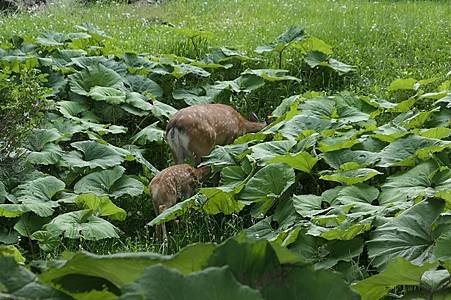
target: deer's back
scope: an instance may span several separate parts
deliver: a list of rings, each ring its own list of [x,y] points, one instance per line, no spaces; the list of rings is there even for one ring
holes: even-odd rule
[[[192,191],[196,183],[195,171],[194,168],[187,164],[180,165],[174,165],[163,170],[153,178],[149,185],[152,195],[153,201],[157,201],[160,204],[168,204],[165,202],[171,202],[171,204],[175,204],[176,199],[181,197],[188,196]]]
[[[204,140],[206,139],[213,144],[224,144],[232,142],[241,132],[244,118],[230,106],[221,104],[204,104],[200,105],[196,105],[185,108],[176,113],[171,119],[167,126],[167,131],[174,127],[188,134],[192,139],[197,137]]]

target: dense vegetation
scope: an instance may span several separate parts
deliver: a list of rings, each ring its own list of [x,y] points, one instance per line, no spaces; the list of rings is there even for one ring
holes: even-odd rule
[[[4,35],[0,57],[1,125],[0,164],[0,267],[11,271],[0,274],[0,297],[28,298],[32,290],[36,298],[114,299],[119,298],[253,299],[298,298],[325,299],[331,294],[340,299],[378,299],[388,294],[439,299],[449,297],[451,260],[451,172],[450,154],[451,88],[448,40],[436,46],[434,54],[408,46],[396,62],[379,69],[377,59],[391,60],[389,55],[380,56],[397,38],[385,38],[386,45],[374,46],[375,57],[349,53],[349,45],[331,46],[314,33],[316,27],[280,26],[274,21],[267,36],[260,25],[239,49],[226,46],[214,18],[221,19],[239,4],[239,16],[276,7],[243,2],[223,11],[224,1],[191,2],[175,1],[152,10],[165,16],[152,21],[149,31],[127,38],[116,36],[125,27],[112,28],[104,11],[98,22],[106,22],[102,29],[88,22],[73,26],[57,18],[53,25],[66,30],[38,32],[33,29],[26,35]],[[213,167],[214,173],[194,197],[184,200],[155,219],[146,185],[156,172],[173,163],[163,137],[168,117],[184,106],[218,101],[232,105],[245,114],[255,110],[262,118],[271,113],[273,122],[260,132],[243,136],[230,145],[217,147],[202,162]],[[168,242],[154,240],[154,226],[166,222],[171,231]],[[413,51],[424,61],[435,60],[436,65],[411,64],[396,70]],[[417,3],[379,4],[378,8],[423,6],[438,10],[441,4]],[[15,16],[44,25],[50,13],[62,14],[50,9],[34,16]],[[239,45],[249,34],[228,29],[229,38]],[[125,10],[127,6],[79,8],[91,13],[99,10]],[[160,35],[161,41],[146,49],[141,40]],[[179,24],[181,10],[189,8],[195,16]],[[321,4],[353,10],[353,5],[326,1]],[[430,32],[446,35],[450,28],[436,31],[440,23],[421,19],[434,25]],[[412,37],[410,44],[432,43]],[[284,9],[301,5],[285,0]],[[7,29],[12,18],[1,19]],[[374,8],[362,4],[366,13]],[[357,46],[355,53],[369,49]],[[397,29],[387,26],[384,34]],[[365,37],[354,38],[362,44]],[[229,26],[243,26],[244,21]]]

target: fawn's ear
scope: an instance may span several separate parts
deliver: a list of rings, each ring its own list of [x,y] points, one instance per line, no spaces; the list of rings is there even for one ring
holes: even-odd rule
[[[274,121],[274,117],[270,114],[265,117],[265,121],[266,125],[268,125]]]
[[[249,117],[249,121],[255,122],[259,122],[258,116],[257,116],[255,112],[251,112],[250,116]]]

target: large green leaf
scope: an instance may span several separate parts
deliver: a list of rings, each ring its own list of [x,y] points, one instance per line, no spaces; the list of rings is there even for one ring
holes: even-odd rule
[[[212,150],[210,154],[204,157],[202,165],[210,165],[218,167],[232,165],[236,165],[235,159],[244,153],[249,148],[246,142],[245,144],[235,144],[223,146],[217,146]]]
[[[55,32],[49,31],[51,32],[46,32],[39,36],[36,40],[36,42],[40,45],[50,47],[59,46],[63,46],[67,39],[67,37],[64,33]]]
[[[387,295],[390,290],[399,285],[419,285],[423,274],[430,269],[436,267],[437,263],[433,262],[420,265],[414,264],[401,257],[398,257],[386,265],[386,269],[379,273],[352,285],[352,288],[358,292],[362,298],[362,300],[375,300],[380,299],[386,295]]]
[[[288,154],[290,149],[295,145],[295,141],[287,140],[281,141],[275,141],[260,143],[256,145],[249,148],[252,152],[251,157],[256,160],[260,162],[266,162],[271,160],[278,156]]]
[[[159,264],[145,269],[142,276],[135,282],[124,287],[122,295],[120,299],[153,299],[157,300],[176,299],[197,299],[201,300],[240,299],[263,299],[258,291],[239,283],[233,276],[229,269],[225,266],[220,268],[216,267],[207,268],[201,271],[184,276],[174,270],[168,269]]]
[[[99,195],[109,195],[115,198],[121,197],[123,195],[137,196],[143,193],[143,184],[139,181],[123,174],[125,170],[124,168],[120,166],[113,167],[115,168],[94,172],[89,174],[80,179],[74,186],[74,192],[79,194],[84,193],[93,193]]]
[[[448,206],[450,205],[449,192],[451,189],[450,170],[448,169],[439,170],[434,161],[427,161],[405,172],[388,177],[386,182],[382,186],[382,191],[379,198],[379,203],[384,204],[400,201],[413,200],[419,198],[429,198],[435,196],[440,197],[446,200]]]
[[[169,118],[177,112],[177,110],[171,106],[169,105],[156,100],[153,103],[152,109],[151,110],[153,114],[157,117],[164,117],[168,119]]]
[[[288,154],[276,156],[268,162],[273,163],[284,163],[295,169],[300,170],[307,173],[310,173],[312,169],[318,160],[318,158],[311,155],[304,151],[302,151],[295,154]]]
[[[0,244],[0,257],[12,257],[17,263],[24,264],[26,260],[15,246],[11,245],[6,245]],[[1,285],[1,281],[0,283]]]
[[[313,115],[308,116],[304,115],[296,115],[291,119],[285,123],[284,123],[282,127],[279,131],[284,137],[289,138],[296,138],[305,130],[312,130],[316,132],[320,132],[333,126],[332,122],[326,119],[323,119]]]
[[[333,292],[335,296],[341,299],[349,299],[353,298],[353,294],[341,278],[337,275],[325,270],[315,271],[309,266],[303,267],[299,267],[302,263],[302,259],[297,255],[285,249],[281,249],[265,240],[251,241],[243,238],[243,234],[227,241],[218,247],[208,262],[208,266],[229,266],[235,277],[245,284],[259,289],[265,299],[327,299],[329,294]],[[298,266],[288,264],[297,264]]]
[[[356,299],[357,297],[350,289],[341,276],[328,270],[319,270],[315,271],[312,267],[301,267],[296,268],[288,268],[274,274],[272,278],[280,278],[280,280],[272,280],[269,284],[262,288],[261,292],[265,299],[352,299]]]
[[[81,95],[88,96],[92,89],[95,87],[123,88],[123,83],[124,81],[120,74],[119,74],[113,70],[106,67],[102,64],[95,64],[88,67],[79,72],[69,76],[71,91],[77,94]]]
[[[326,163],[335,169],[338,169],[344,164],[352,162],[364,167],[372,165],[379,160],[379,154],[373,152],[361,150],[342,149],[340,150],[323,153],[322,156]]]
[[[381,159],[378,165],[382,167],[399,166],[414,166],[417,158],[423,159],[430,159],[431,154],[442,151],[447,148],[451,147],[451,142],[421,137],[415,135],[412,135],[399,139],[393,142],[383,149],[379,154]]]
[[[62,149],[57,145],[51,142],[56,141],[61,138],[61,134],[55,129],[35,129],[31,134],[28,139],[28,143],[27,148],[31,151],[27,153],[27,161],[34,164],[38,164],[47,165],[54,164],[58,162],[60,158],[62,153]]]
[[[0,203],[3,203],[7,197],[8,193],[7,194],[6,188],[3,182],[0,181]]]
[[[0,273],[0,296],[5,299],[48,299],[52,300],[61,299],[71,299],[60,292],[42,284],[35,275],[24,267],[17,264],[13,257],[3,256],[0,255],[0,269],[5,271]]]
[[[367,242],[368,250],[368,254],[372,264],[377,267],[380,268],[393,258],[401,256],[414,263],[419,264],[429,261],[433,258],[431,253],[434,243],[433,224],[443,210],[444,206],[443,202],[434,199],[429,201],[425,200],[415,205],[401,214],[375,229],[371,234],[371,239]]]
[[[354,184],[361,183],[370,179],[377,175],[382,174],[382,173],[376,170],[368,168],[358,168],[360,169],[349,170],[345,171],[325,172],[321,175],[320,179],[339,182],[345,184],[350,185]]]
[[[196,209],[196,210],[200,209],[201,204],[200,202],[204,203],[206,200],[202,198],[199,202],[199,197],[205,198],[202,194],[197,194],[176,204],[167,209],[163,212],[157,216],[150,222],[146,225],[152,226],[161,224],[175,219],[182,215],[184,215],[192,209]]]
[[[156,122],[144,128],[132,137],[132,143],[142,145],[144,145],[148,143],[157,142],[162,142],[164,138],[165,134],[165,131],[161,129],[156,126],[158,122]]]
[[[68,288],[71,284],[64,278],[72,278],[71,282],[77,279],[88,279],[96,277],[103,278],[117,287],[121,287],[126,284],[133,282],[141,276],[145,268],[155,264],[160,263],[167,267],[175,269],[183,274],[187,274],[200,271],[208,259],[215,248],[214,244],[194,244],[184,248],[174,255],[163,255],[149,252],[133,253],[122,253],[107,255],[97,255],[85,252],[81,252],[76,254],[71,258],[56,268],[51,269],[42,274],[41,278],[47,282],[52,282],[56,284],[61,284],[64,289]]]
[[[21,235],[26,237],[30,237],[35,231],[40,230],[43,226],[43,225],[47,224],[50,220],[49,218],[43,218],[38,216],[31,213],[27,213],[27,214],[22,215],[18,222],[15,224],[14,229]]]
[[[285,47],[287,47],[290,43],[301,40],[304,38],[304,29],[298,26],[292,26],[279,36],[277,38],[275,42],[271,44],[269,44],[262,46],[257,47],[255,51],[260,54],[262,53],[275,51],[279,52],[283,51]]]
[[[149,94],[155,97],[160,97],[164,94],[162,89],[157,83],[150,79],[139,75],[127,75],[126,80],[127,80],[127,84],[130,85],[131,89],[135,92],[142,94]]]
[[[45,229],[56,236],[62,235],[67,238],[74,239],[99,240],[107,238],[119,238],[118,232],[119,230],[113,225],[104,219],[94,216],[91,208],[86,210],[75,211],[59,215],[53,219],[50,223],[45,226]]]
[[[278,81],[289,80],[298,81],[302,81],[298,78],[293,76],[285,75],[290,72],[288,70],[276,69],[248,69],[241,73],[243,75],[254,75],[262,78],[267,81],[273,82]]]
[[[15,193],[18,202],[22,203],[23,211],[32,211],[42,217],[53,215],[53,208],[59,206],[59,205],[53,198],[56,194],[65,188],[65,183],[62,181],[52,176],[46,176],[25,183],[20,185]]]
[[[248,181],[241,192],[237,197],[239,199],[259,202],[280,197],[295,181],[295,177],[294,170],[286,164],[277,163],[268,165],[257,171],[253,177]]]
[[[209,214],[215,214],[219,213],[230,214],[235,213],[240,211],[244,208],[244,204],[237,201],[234,196],[235,192],[227,192],[222,190],[221,187],[217,188],[213,187],[203,188],[199,191],[202,194],[207,197],[207,201],[202,205],[202,209]]]
[[[75,148],[81,152],[75,151],[70,152],[63,156],[63,158],[70,166],[79,167],[88,167],[92,169],[98,167],[104,169],[115,166],[119,165],[124,161],[124,156],[120,153],[108,145],[101,144],[95,141],[85,141],[75,142],[70,145]]]
[[[134,92],[129,92],[127,93],[126,94],[125,103],[126,104],[121,106],[121,108],[127,111],[136,115],[146,115],[152,110],[153,106],[149,103],[147,98],[144,96],[138,93]],[[140,110],[137,113],[136,110]]]
[[[76,197],[75,203],[83,208],[89,209],[93,210],[96,215],[102,216],[106,216],[114,220],[118,220],[123,221],[126,217],[126,211],[121,208],[117,206],[106,196],[98,196],[94,194],[83,194]]]
[[[110,104],[120,104],[125,102],[126,97],[126,93],[123,91],[113,87],[93,86],[88,93],[88,96],[97,101],[103,101]]]
[[[412,78],[409,78],[405,79],[397,79],[391,82],[391,83],[388,89],[389,91],[406,90],[413,90],[415,85],[417,82],[417,80]]]

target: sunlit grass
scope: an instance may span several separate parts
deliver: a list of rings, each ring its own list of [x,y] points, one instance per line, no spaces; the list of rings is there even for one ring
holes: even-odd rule
[[[442,76],[451,70],[451,23],[449,19],[451,7],[447,1],[371,1],[275,0],[185,0],[183,1],[168,1],[165,5],[155,6],[140,4],[131,6],[126,4],[96,5],[85,7],[69,2],[63,2],[51,5],[49,9],[32,15],[23,14],[12,16],[0,17],[0,41],[4,42],[12,35],[24,35],[30,38],[35,37],[44,31],[52,30],[69,32],[74,30],[75,25],[85,22],[91,22],[107,32],[113,39],[107,43],[110,51],[115,53],[129,51],[153,53],[173,53],[194,56],[193,49],[185,49],[186,37],[176,34],[171,26],[164,25],[169,23],[175,26],[211,32],[207,42],[208,46],[215,47],[227,45],[245,50],[253,56],[253,50],[259,45],[270,42],[290,25],[303,25],[307,32],[324,40],[333,46],[337,58],[347,63],[356,65],[358,69],[355,77],[347,82],[347,89],[360,90],[378,93],[380,88],[385,88],[393,79],[401,77],[428,78],[436,76]],[[285,66],[293,70],[297,66],[290,65],[289,57]],[[292,51],[289,55],[296,57],[296,53]]]

